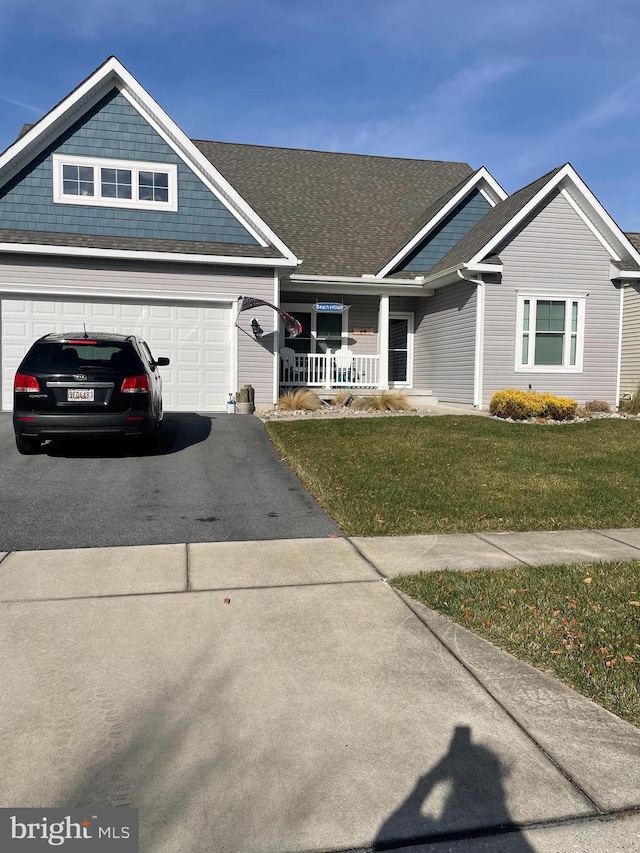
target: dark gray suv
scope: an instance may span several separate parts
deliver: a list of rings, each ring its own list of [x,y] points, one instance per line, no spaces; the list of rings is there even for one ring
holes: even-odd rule
[[[134,437],[144,442],[146,449],[157,450],[162,419],[162,382],[158,368],[169,364],[169,358],[154,359],[147,344],[133,335],[82,332],[78,334],[48,334],[35,342],[19,366],[14,381],[14,409],[13,420],[17,449],[22,454],[32,454],[39,451],[44,440],[70,438]]]

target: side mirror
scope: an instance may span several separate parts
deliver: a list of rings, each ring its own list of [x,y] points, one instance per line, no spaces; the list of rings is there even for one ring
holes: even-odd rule
[[[170,359],[166,357],[159,357],[155,362],[156,365],[161,367],[168,366],[170,363]]]

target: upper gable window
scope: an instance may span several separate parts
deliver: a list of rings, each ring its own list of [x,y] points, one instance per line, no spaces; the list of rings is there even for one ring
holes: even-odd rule
[[[59,155],[53,155],[53,194],[55,203],[80,204],[172,211],[177,211],[177,165],[131,161],[107,160]]]

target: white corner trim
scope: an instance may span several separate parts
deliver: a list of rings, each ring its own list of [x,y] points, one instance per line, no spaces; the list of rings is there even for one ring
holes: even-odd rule
[[[620,287],[619,329],[617,363],[616,390],[616,398],[615,402],[616,408],[618,407],[620,402],[621,382],[621,369],[622,355],[623,333],[624,309],[624,287]]]
[[[507,196],[507,194],[485,167],[481,167],[461,188],[417,233],[376,275],[376,278],[382,278],[389,274],[428,234],[438,224],[475,188],[482,190],[479,185],[484,182],[494,192],[494,198],[487,192],[482,193],[486,200],[494,207],[497,203],[496,198],[503,201]]]
[[[279,389],[280,359],[279,355],[280,347],[280,316],[274,311],[274,340],[273,363],[273,384],[272,403],[276,407],[279,397]],[[279,274],[277,270],[274,270],[274,282],[273,303],[278,309],[280,306],[280,289]]]
[[[612,260],[618,262],[621,260],[620,256],[597,228],[570,194],[566,188],[562,188],[560,194],[570,205],[586,226],[610,255]]]
[[[41,244],[0,243],[0,252],[23,254],[56,255],[75,257],[90,257],[111,258],[171,262],[178,262],[212,264],[222,264],[238,266],[292,267],[291,261],[285,258],[261,258],[162,252],[94,248],[84,247],[71,247]]]
[[[476,292],[477,296],[476,317],[476,329],[474,363],[474,406],[482,410],[483,390],[484,326],[485,316],[485,295],[486,283],[478,281]]]

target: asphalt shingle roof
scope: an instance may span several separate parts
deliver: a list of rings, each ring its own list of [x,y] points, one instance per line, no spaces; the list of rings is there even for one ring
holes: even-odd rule
[[[472,174],[471,166],[464,163],[379,157],[195,140],[195,144],[248,203],[303,262],[299,271],[316,275],[360,276],[365,273],[376,273],[397,250],[424,224],[426,212],[443,205],[449,193]]]
[[[0,228],[0,243],[28,244],[141,251],[229,256],[234,257],[281,258],[281,253],[270,247],[189,241],[130,237],[101,236],[55,232],[47,232]]]

